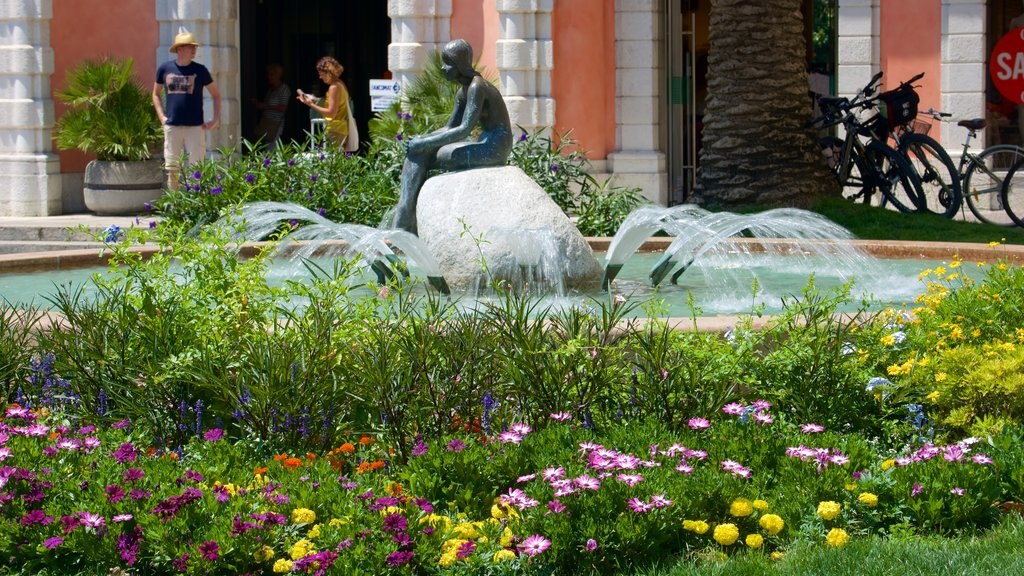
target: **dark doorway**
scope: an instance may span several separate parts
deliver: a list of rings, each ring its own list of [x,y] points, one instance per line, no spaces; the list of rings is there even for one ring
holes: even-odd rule
[[[284,80],[293,92],[300,87],[304,92],[322,95],[326,89],[316,75],[315,64],[320,57],[330,55],[338,59],[345,68],[342,79],[348,88],[353,102],[353,110],[362,138],[366,139],[367,123],[371,116],[368,82],[371,78],[389,78],[387,55],[391,34],[386,2],[374,1],[302,0],[239,0],[241,111],[242,136],[251,139],[259,114],[252,104],[252,99],[262,99],[266,91],[266,64],[277,62],[284,67]],[[290,101],[283,136],[284,141],[304,139],[310,126],[308,108],[295,101]]]

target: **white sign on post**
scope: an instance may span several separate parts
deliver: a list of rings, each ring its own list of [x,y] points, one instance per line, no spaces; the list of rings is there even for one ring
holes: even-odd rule
[[[371,98],[371,111],[376,112],[385,111],[395,102],[399,99],[401,89],[401,85],[398,80],[386,79],[371,79],[369,82],[369,94]]]

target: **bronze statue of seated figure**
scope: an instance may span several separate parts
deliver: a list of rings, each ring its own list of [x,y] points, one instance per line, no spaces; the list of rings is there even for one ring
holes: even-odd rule
[[[454,171],[482,167],[504,166],[512,149],[513,139],[508,112],[499,90],[472,68],[472,48],[464,39],[457,39],[446,44],[441,53],[443,73],[448,80],[459,83],[454,109],[446,126],[433,132],[411,138],[406,143],[406,157],[401,175],[400,195],[393,226],[417,234],[416,209],[419,192],[431,169]],[[477,140],[467,140],[478,124],[482,129]]]

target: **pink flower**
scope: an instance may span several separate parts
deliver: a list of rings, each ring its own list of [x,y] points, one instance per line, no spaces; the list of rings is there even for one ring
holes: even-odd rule
[[[214,429],[207,430],[204,434],[204,440],[208,442],[216,442],[222,439],[224,434],[223,430],[219,428],[212,428]]]
[[[753,416],[754,419],[758,424],[763,425],[771,424],[774,420],[772,416],[767,412],[756,412]]]
[[[3,446],[5,447],[0,447],[0,461],[4,461],[12,456],[12,451],[10,447]]]
[[[128,521],[133,519],[133,514],[120,514],[113,517],[112,520],[113,523],[119,523]]]
[[[685,474],[690,474],[693,472],[693,468],[686,463],[685,461],[681,461],[674,469]]]
[[[502,432],[498,437],[501,442],[508,443],[518,444],[523,440],[522,436],[511,431]]]
[[[824,431],[824,427],[818,424],[814,423],[809,423],[801,425],[801,431],[806,434],[820,433]]]
[[[923,486],[919,483],[914,483],[910,495],[911,497],[915,497],[923,492]]]
[[[721,410],[727,414],[728,414],[737,416],[743,414],[746,408],[740,403],[733,402],[726,405]]]
[[[772,404],[770,402],[763,400],[756,400],[752,405],[755,410],[759,412],[761,411],[765,411],[771,408]]]
[[[78,513],[79,518],[83,526],[91,528],[98,528],[105,525],[105,519],[103,516],[84,511]]]
[[[557,514],[562,512],[566,510],[566,508],[559,500],[555,499],[548,503],[548,507],[551,512]]]
[[[950,490],[951,494],[958,496],[962,496],[965,494],[965,490],[959,487],[955,487]]]
[[[532,430],[530,426],[524,423],[516,423],[510,426],[510,430],[522,436],[529,434]]]
[[[528,555],[537,555],[547,550],[551,545],[551,541],[538,534],[527,537],[518,547],[521,553]]]
[[[691,418],[688,422],[689,427],[694,430],[700,430],[708,428],[711,426],[711,422],[704,418],[696,417],[698,418]]]
[[[976,464],[981,465],[985,465],[990,464],[994,461],[990,457],[985,454],[976,454],[970,459]]]
[[[544,481],[550,483],[556,480],[561,479],[565,477],[565,471],[563,467],[560,466],[556,467],[550,467],[545,469],[542,473],[542,477]]]
[[[523,483],[531,481],[536,478],[536,474],[529,474],[527,475],[521,476],[517,478],[516,482],[519,483]]]
[[[594,478],[587,475],[583,475],[574,479],[575,484],[582,489],[587,489],[591,490],[596,491],[600,488],[600,480]]]
[[[598,444],[590,442],[582,442],[578,444],[581,454],[585,454],[602,448],[602,446]]]
[[[627,504],[630,509],[634,512],[640,514],[646,513],[653,509],[653,505],[650,504],[643,501],[635,497],[627,500]]]
[[[597,550],[598,546],[597,541],[592,538],[588,539],[583,549],[587,552],[592,552]]]
[[[623,482],[632,487],[636,485],[644,480],[643,476],[635,474],[619,474],[617,477],[618,480]]]
[[[550,418],[558,422],[566,422],[572,418],[571,414],[567,412],[556,412],[558,413],[553,413],[549,415]]]
[[[662,508],[667,507],[673,504],[673,501],[667,498],[666,494],[659,494],[651,496],[651,502],[654,507],[658,508]]]

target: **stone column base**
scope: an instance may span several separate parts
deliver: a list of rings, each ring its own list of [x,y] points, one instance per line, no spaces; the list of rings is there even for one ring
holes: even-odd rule
[[[666,206],[668,202],[668,179],[665,154],[661,152],[647,151],[621,151],[608,154],[607,159],[607,170],[612,174],[612,184],[616,186],[631,187],[639,187],[646,198],[662,206]]]
[[[59,158],[54,154],[0,154],[0,214],[7,216],[46,216],[62,214],[62,195]]]

